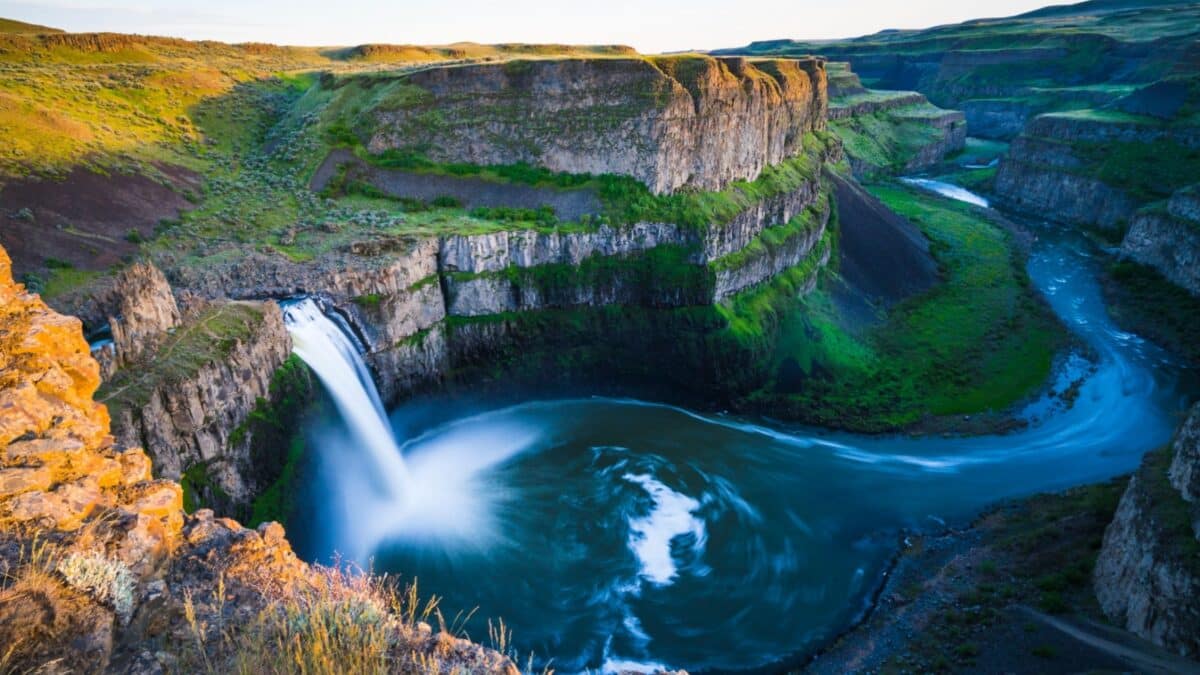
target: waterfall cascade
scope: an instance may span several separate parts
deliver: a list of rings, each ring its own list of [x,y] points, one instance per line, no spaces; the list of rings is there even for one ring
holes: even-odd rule
[[[423,545],[484,547],[498,534],[492,518],[505,494],[487,484],[489,470],[532,446],[540,434],[536,429],[519,424],[472,425],[469,417],[461,432],[455,424],[397,443],[397,435],[348,326],[325,314],[311,297],[284,307],[284,320],[293,341],[293,350],[316,374],[335,405],[340,419],[324,428],[310,429],[310,440],[321,468],[317,482],[328,511],[334,513],[327,537],[328,548],[361,563],[366,562],[385,541],[420,541]]]
[[[293,350],[314,372],[327,390],[355,441],[375,465],[378,486],[385,496],[394,500],[403,498],[409,475],[369,369],[353,343],[342,329],[322,312],[315,300],[308,298],[284,308],[285,323],[293,341]]]

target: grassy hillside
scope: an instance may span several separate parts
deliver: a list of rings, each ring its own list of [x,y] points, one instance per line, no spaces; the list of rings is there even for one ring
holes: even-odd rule
[[[1055,353],[1065,344],[1065,331],[1032,288],[1007,231],[983,211],[961,203],[933,197],[892,183],[872,186],[871,192],[891,209],[915,223],[929,239],[944,280],[934,288],[891,309],[881,323],[864,325],[846,312],[831,286],[802,300],[802,310],[789,313],[782,324],[773,381],[748,399],[748,407],[771,410],[788,417],[870,431],[911,427],[928,418],[1001,411],[1033,393],[1047,380]]]
[[[755,43],[718,52],[757,55],[776,55],[820,53],[833,59],[849,61],[868,86],[884,89],[921,91],[939,106],[965,110],[974,134],[1007,139],[1018,133],[1025,119],[1041,112],[1090,108],[1110,103],[1140,84],[1147,84],[1182,69],[1195,69],[1200,50],[1195,44],[1200,32],[1200,3],[1148,2],[1141,0],[1096,0],[1075,5],[1050,8],[1015,17],[977,20],[920,30],[893,30],[862,37],[828,42],[808,42],[784,39]]]
[[[17,22],[0,23],[0,179],[28,174],[53,175],[83,161],[101,167],[133,161],[170,161],[194,167],[204,165],[206,145],[227,144],[243,122],[253,123],[253,112],[218,121],[204,119],[207,111],[223,106],[220,99],[236,99],[240,88],[274,85],[274,80],[316,70],[337,72],[418,67],[434,62],[582,55],[627,55],[633,50],[617,46],[581,47],[558,45],[453,45],[445,48],[369,44],[351,48],[301,48],[252,43],[234,45],[112,33],[68,34]]]

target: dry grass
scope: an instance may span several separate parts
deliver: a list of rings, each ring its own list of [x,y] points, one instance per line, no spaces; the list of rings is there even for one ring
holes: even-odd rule
[[[229,620],[225,605],[227,594],[224,577],[219,577],[210,599],[188,595],[184,600],[184,613],[192,638],[179,659],[184,671],[210,673],[335,675],[341,673],[387,673],[398,672],[453,673],[503,669],[504,660],[456,637],[470,615],[458,615],[448,625],[438,608],[438,599],[421,600],[415,583],[400,591],[394,580],[342,567],[314,567],[311,581],[269,603],[248,622]],[[502,623],[490,625],[493,645],[506,652],[512,635]],[[427,623],[435,620],[441,630],[435,632]]]
[[[0,558],[0,674],[52,671],[85,672],[108,658],[107,640],[114,626],[114,606],[122,608],[132,601],[129,571],[122,563],[108,558],[91,546],[91,540],[86,534],[67,546],[36,537],[17,546],[14,559]]]

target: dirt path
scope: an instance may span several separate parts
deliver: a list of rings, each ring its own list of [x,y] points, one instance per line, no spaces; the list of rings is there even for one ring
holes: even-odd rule
[[[1200,664],[1175,655],[1143,641],[1123,631],[1088,620],[1078,621],[1058,618],[1024,605],[1019,605],[1015,608],[1025,615],[1093,648],[1117,658],[1139,671],[1150,673],[1200,673]]]

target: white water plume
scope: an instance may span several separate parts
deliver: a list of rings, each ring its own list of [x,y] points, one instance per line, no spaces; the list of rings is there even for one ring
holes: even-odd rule
[[[295,352],[317,375],[332,399],[349,434],[340,429],[328,429],[316,434],[315,442],[329,491],[328,498],[337,519],[333,543],[340,554],[363,563],[386,541],[402,540],[483,547],[497,534],[492,517],[502,492],[483,485],[483,472],[534,445],[540,434],[535,428],[508,421],[481,423],[484,415],[447,424],[399,445],[367,366],[351,338],[309,298],[287,307],[284,314]]]
[[[359,447],[366,450],[380,479],[376,484],[390,498],[402,498],[409,480],[408,471],[387,420],[383,406],[366,364],[352,342],[335,323],[325,316],[314,300],[306,299],[287,308],[284,313],[285,321],[293,342],[293,350],[314,372],[328,391]]]

